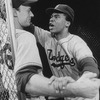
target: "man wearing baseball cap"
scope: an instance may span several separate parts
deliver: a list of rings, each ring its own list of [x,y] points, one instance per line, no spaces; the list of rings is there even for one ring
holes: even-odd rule
[[[29,26],[31,22],[31,17],[33,17],[33,15],[31,11],[30,10],[30,4],[37,2],[39,0],[12,0],[12,4],[14,13],[13,16],[14,14],[14,20],[16,31],[17,34],[15,35],[18,35],[19,33],[19,35],[16,40],[16,41],[20,41],[18,43],[18,47],[20,43],[21,45],[21,40],[20,42],[21,38],[23,41],[24,37],[30,37],[31,36],[30,33],[26,32],[28,31],[23,31],[23,28]],[[20,91],[18,88],[18,93],[17,94],[18,96],[18,100],[26,100],[26,95]],[[17,56],[16,54],[17,57],[16,56],[16,61],[14,62],[17,62],[17,58],[19,60],[20,57],[23,57],[21,56]],[[21,33],[25,33],[26,35],[26,36],[23,34]],[[16,69],[16,63],[14,69],[15,68]],[[17,83],[17,79],[16,77],[16,81]],[[29,13],[27,11],[28,9]],[[34,36],[33,39],[34,41]],[[18,87],[20,88],[19,85]],[[21,54],[23,55],[23,53]],[[16,72],[16,70],[14,71]],[[20,84],[19,82],[18,84]],[[27,39],[26,40],[27,42]],[[24,44],[23,45],[24,47]],[[23,65],[23,62],[22,63]]]
[[[49,28],[50,32],[42,29],[36,26],[34,26],[35,30],[34,34],[39,42],[45,49],[48,59],[53,75],[61,78],[57,80],[55,77],[52,78],[53,82],[52,83],[57,91],[63,91],[64,84],[66,87],[66,82],[68,86],[68,84],[66,81],[65,77],[67,77],[69,76],[75,80],[77,81],[73,82],[74,83],[76,82],[83,83],[82,85],[80,84],[79,83],[78,88],[81,88],[83,85],[87,87],[84,91],[82,88],[83,92],[80,91],[80,93],[82,93],[85,95],[90,95],[95,94],[91,92],[95,92],[96,93],[93,89],[93,86],[96,90],[97,89],[97,94],[91,99],[87,97],[86,100],[94,100],[98,100],[99,95],[98,94],[100,83],[98,85],[98,83],[100,80],[96,78],[97,81],[90,80],[93,78],[93,79],[96,77],[92,77],[92,74],[96,73],[97,77],[99,76],[99,71],[97,62],[93,55],[92,51],[90,49],[83,39],[76,35],[69,32],[69,28],[73,22],[74,20],[74,10],[69,6],[65,4],[59,4],[52,8],[48,8],[46,11],[46,13],[50,15],[51,17],[49,21]],[[83,99],[85,100],[85,99],[81,94],[80,98],[76,96],[75,98],[69,97],[64,99],[69,100],[78,100]],[[90,87],[91,85],[91,89]],[[54,81],[55,80],[57,81]]]
[[[70,17],[68,18],[72,19],[69,21],[73,22],[74,20],[74,11],[70,6],[63,4],[59,4],[54,7],[56,8],[50,8],[46,9],[46,13],[50,15],[55,12],[59,13],[63,13],[68,16]]]
[[[14,69],[16,81],[17,86],[17,90],[20,92],[24,93],[28,98],[32,98],[36,100],[43,100],[45,99],[44,96],[64,97],[69,96],[75,96],[76,92],[77,89],[73,90],[73,88],[75,88],[74,84],[71,84],[67,85],[66,90],[61,94],[60,92],[56,92],[55,87],[54,89],[53,84],[48,84],[52,81],[50,79],[43,76],[42,74],[42,70],[43,70],[41,61],[38,49],[36,44],[36,40],[34,36],[34,35],[29,32],[24,30],[24,28],[30,25],[31,21],[31,17],[33,17],[33,14],[30,9],[31,9],[30,4],[36,2],[37,0],[14,0],[12,1],[13,5],[13,12],[14,20],[16,31],[15,36],[16,34],[16,39],[17,47],[15,63]],[[72,78],[68,77],[67,78],[67,82],[73,82],[74,80]]]
[[[17,8],[16,9],[20,7],[22,5],[26,6],[36,2],[39,0],[12,0],[13,8]]]
[[[31,17],[33,17],[34,16],[30,9],[31,9],[30,4],[35,2],[38,0],[12,0],[13,7],[14,25],[15,23],[16,34],[15,32],[17,48],[15,58],[15,64],[14,68],[15,76],[16,80],[17,88],[18,91],[23,93],[29,98],[34,97],[32,98],[36,100],[43,99],[43,100],[45,99],[44,96],[64,97],[67,96],[72,96],[76,95],[72,91],[74,87],[73,86],[73,84],[71,84],[67,85],[65,92],[62,94],[58,92],[56,92],[55,87],[54,89],[53,84],[49,84],[51,80],[50,79],[43,76],[42,74],[42,70],[43,70],[41,61],[38,49],[36,44],[36,40],[34,36],[34,35],[29,32],[24,30],[24,28],[30,25],[31,21]],[[71,79],[73,78],[67,77],[67,81],[69,82],[73,82],[75,80]],[[77,93],[76,91],[74,92]],[[76,90],[78,89],[74,89]]]
[[[92,96],[90,91],[90,94],[88,95],[84,93],[84,95],[82,92],[84,89],[83,90],[78,87],[77,87],[80,83],[83,87],[83,84],[87,90],[87,86],[80,82],[82,80],[81,78],[79,82],[75,82],[74,84],[74,79],[70,78],[72,77],[66,76],[67,77],[63,79],[66,79],[66,85],[64,90],[63,93],[57,92],[56,93],[56,89],[54,87],[55,84],[52,83],[57,80],[54,79],[52,82],[49,78],[44,77],[42,74],[42,70],[43,70],[41,61],[38,49],[36,44],[36,40],[34,36],[34,35],[29,32],[24,30],[24,28],[30,25],[31,21],[31,17],[33,17],[34,16],[31,10],[30,4],[35,2],[38,0],[12,0],[13,6],[13,12],[14,20],[16,31],[15,36],[16,34],[16,39],[17,47],[15,63],[14,69],[16,80],[17,87],[18,91],[22,92],[23,93],[27,96],[27,95],[32,97],[36,100],[36,99],[40,100],[38,99],[44,100],[45,99],[44,96],[62,97],[70,97],[68,96],[74,97],[78,96],[87,97],[93,97],[95,94],[96,93],[97,89],[93,88],[92,87],[98,87],[98,84],[95,86],[94,82],[92,86],[91,89],[91,91],[93,90],[94,95],[92,94]],[[58,78],[59,81],[63,80],[61,79],[63,78]],[[94,74],[90,75],[93,77],[96,75]],[[69,24],[66,23],[67,27]],[[91,81],[90,82],[91,84]],[[68,83],[70,84],[67,84]]]

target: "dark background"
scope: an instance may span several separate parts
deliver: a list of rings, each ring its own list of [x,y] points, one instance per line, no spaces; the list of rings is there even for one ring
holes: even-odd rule
[[[49,17],[46,15],[45,10],[46,9],[49,7],[55,7],[55,5],[57,5],[59,3],[63,3],[67,4],[73,8],[75,12],[75,23],[78,24],[86,26],[92,30],[97,32],[96,33],[100,31],[99,24],[100,26],[100,0],[40,0],[36,3],[34,3],[32,8],[33,8],[32,10],[35,16],[33,20],[35,24],[36,24],[47,29],[48,27],[48,21]]]
[[[75,19],[74,24],[71,30],[69,31],[72,33],[77,34],[85,40],[92,51],[94,55],[94,56],[97,60],[100,67],[100,34],[99,36],[100,32],[100,0],[39,0],[38,2],[34,3],[32,7],[32,11],[34,15],[34,18],[32,18],[32,22],[36,25],[45,29],[48,30],[48,27],[49,17],[46,13],[45,10],[49,7],[55,7],[57,4],[62,3],[67,4],[73,8],[75,12]],[[47,61],[46,59],[45,61],[45,54],[42,52],[44,52],[43,48],[39,46],[40,50],[41,53],[42,51],[41,58],[42,56],[44,66],[48,66]],[[48,75],[50,76],[51,74],[49,69],[47,68],[49,67],[44,67],[44,74]]]

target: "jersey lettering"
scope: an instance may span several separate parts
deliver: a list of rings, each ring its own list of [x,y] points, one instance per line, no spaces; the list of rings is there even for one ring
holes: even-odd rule
[[[67,54],[65,55],[61,55],[59,50],[59,52],[58,52],[57,56],[53,56],[53,53],[51,49],[48,49],[48,55],[49,61],[50,59],[53,63],[51,64],[54,68],[57,67],[61,67],[59,68],[63,69],[65,65],[69,65],[72,66],[70,67],[75,66],[75,62],[73,58],[70,58]],[[55,63],[53,62],[56,61],[58,63]]]

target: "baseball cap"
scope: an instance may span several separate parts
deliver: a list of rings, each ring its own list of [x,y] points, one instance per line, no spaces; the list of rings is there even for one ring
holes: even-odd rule
[[[48,8],[46,9],[46,13],[51,15],[53,12],[58,12],[63,13],[69,15],[69,16],[72,20],[73,22],[74,18],[74,11],[70,6],[63,4],[59,4],[54,7],[56,8]]]
[[[38,1],[39,0],[12,0],[12,2],[13,8],[17,8],[16,9],[21,5],[25,5],[25,6]]]

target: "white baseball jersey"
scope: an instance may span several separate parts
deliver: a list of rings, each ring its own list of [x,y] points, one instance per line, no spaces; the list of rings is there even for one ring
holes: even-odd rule
[[[24,30],[16,29],[16,35],[17,49],[15,61],[14,71],[15,73],[19,70],[26,66],[31,65],[35,65],[40,67],[39,72],[39,74],[43,75],[42,72],[42,65],[41,60],[40,58],[38,49],[36,44],[36,40],[33,34],[31,34],[31,33]],[[44,96],[40,96],[36,98],[34,98],[34,97],[29,100],[33,100],[33,99],[36,100],[45,100]],[[26,99],[28,100],[30,99]]]
[[[93,55],[91,51],[83,39],[82,40],[79,36],[70,34],[66,37],[62,39],[59,41],[58,42],[55,38],[51,37],[50,32],[47,31],[35,26],[35,31],[34,33],[36,37],[39,42],[45,49],[47,56],[49,64],[53,74],[58,77],[66,76],[70,76],[75,79],[77,80],[79,77],[79,72],[78,67],[81,67],[77,65],[80,61],[80,60],[85,58],[86,57],[93,57]],[[83,97],[82,99],[76,98],[72,99],[74,98],[69,98],[65,100],[83,100]],[[89,100],[88,98],[87,100]]]
[[[51,68],[53,73],[57,76],[59,76],[59,77],[68,75],[74,77],[72,78],[77,79],[79,74],[78,68],[79,66],[78,67],[78,62],[82,59],[86,57],[93,57],[93,55],[91,51],[85,42],[78,36],[70,34],[66,37],[62,39],[59,41],[58,41],[54,38],[52,38],[49,32],[44,30],[37,27],[35,29],[36,37],[41,44],[43,46],[44,46],[48,59]]]
[[[42,64],[40,58],[38,49],[36,44],[36,40],[34,36],[34,35],[29,32],[22,30],[16,29],[16,35],[17,49],[16,57],[14,71],[17,72],[17,71],[25,66],[30,65],[36,65],[41,67],[42,69]]]

